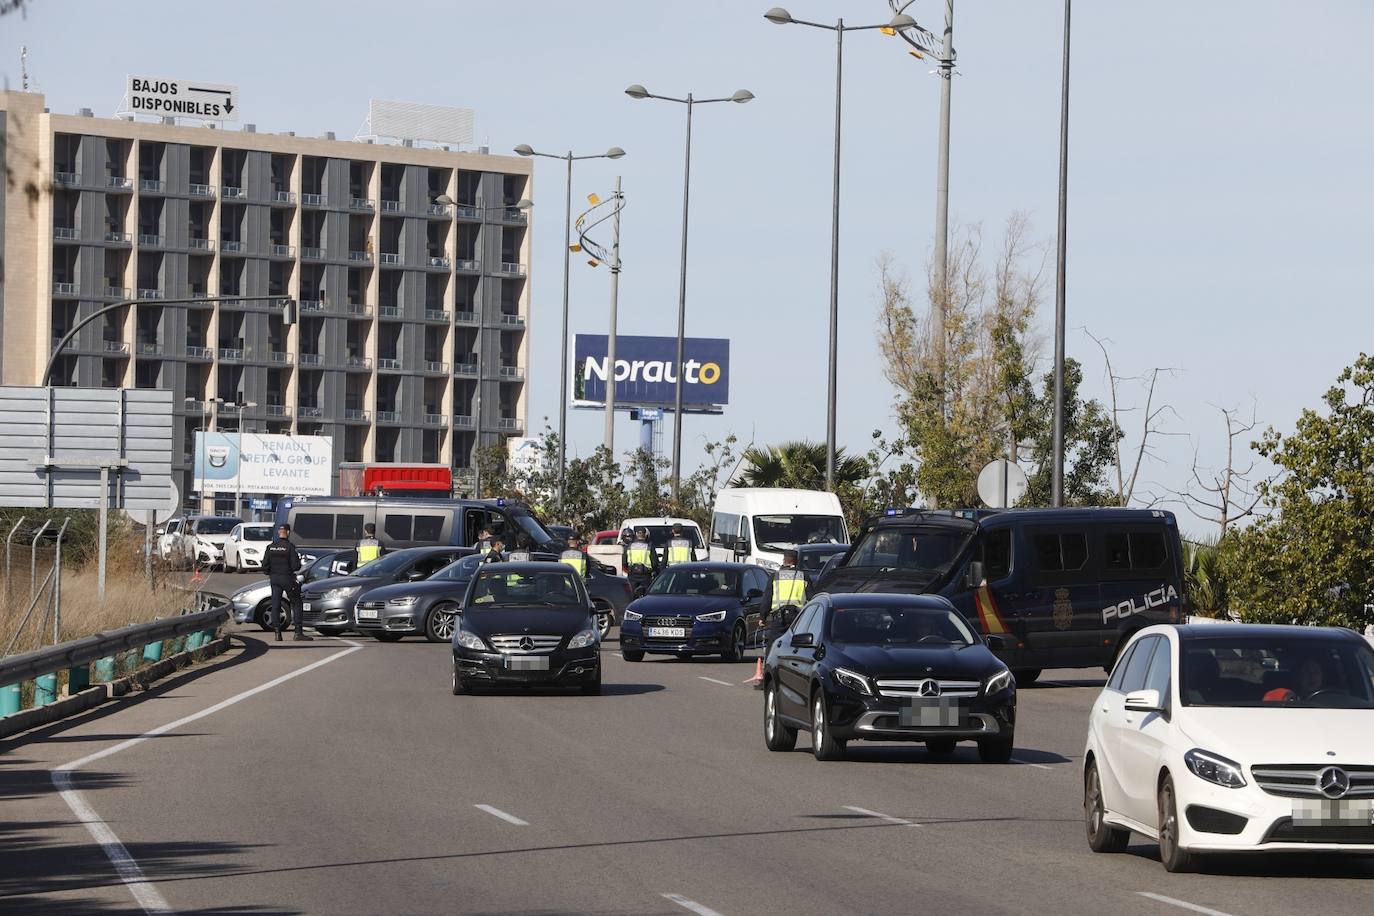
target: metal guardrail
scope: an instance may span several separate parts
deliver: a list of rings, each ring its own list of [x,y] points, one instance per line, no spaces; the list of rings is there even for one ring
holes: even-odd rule
[[[196,592],[195,597],[198,606],[213,604],[213,606],[179,616],[131,626],[67,642],[57,646],[0,659],[0,686],[11,685],[69,668],[85,665],[116,654],[166,640],[211,629],[228,620],[231,606],[228,597]]]

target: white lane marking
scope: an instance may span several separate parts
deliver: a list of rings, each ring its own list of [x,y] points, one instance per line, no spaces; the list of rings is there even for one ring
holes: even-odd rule
[[[1048,765],[1034,763],[1013,757],[1011,761],[1016,764],[1029,766],[1047,770],[1053,769],[1054,768]]]
[[[478,809],[517,826],[529,826],[528,822],[508,813],[489,805],[481,804],[477,804],[473,806]]]
[[[50,776],[59,794],[77,819],[104,851],[120,878],[146,914],[170,914],[173,910],[157,889],[147,878],[119,838],[73,785],[72,773],[90,763],[108,757],[145,741],[205,717],[273,687],[362,649],[364,645],[345,639],[339,639],[351,647],[257,686],[190,715],[147,731],[140,735],[53,769]]]
[[[1150,892],[1136,892],[1141,896],[1189,911],[1204,914],[1208,916],[1231,916],[1228,913],[1156,893]]]
[[[845,809],[870,817],[883,820],[891,823],[915,827],[921,825],[911,821],[893,816],[888,815],[868,809],[850,805],[845,805]]]
[[[663,893],[661,896],[679,906],[700,916],[722,916],[722,914],[703,905],[678,894]]]
[[[728,682],[710,677],[704,676],[698,676],[699,679],[723,686],[729,687],[734,686]]]

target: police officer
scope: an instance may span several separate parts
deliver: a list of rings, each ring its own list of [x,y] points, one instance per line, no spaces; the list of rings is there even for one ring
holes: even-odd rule
[[[366,563],[379,558],[382,554],[382,548],[380,542],[376,537],[375,524],[369,522],[364,525],[364,537],[359,540],[356,545],[356,565],[360,566]]]
[[[640,527],[634,533],[634,537],[625,552],[626,569],[629,575],[629,583],[636,594],[644,594],[658,573],[660,568],[658,557],[648,541],[648,533],[646,528]]]
[[[498,536],[490,539],[490,546],[487,552],[482,559],[481,563],[498,563],[504,561],[504,542],[502,538]]]
[[[772,594],[769,608],[764,620],[769,629],[780,633],[786,627],[806,600],[806,581],[804,573],[797,567],[797,554],[795,550],[786,550],[783,554],[783,564],[776,572],[772,585]]]
[[[510,562],[529,562],[532,560],[531,549],[531,542],[527,535],[520,538],[516,545],[516,549],[512,550],[509,555]]]
[[[589,558],[585,550],[582,538],[575,534],[568,538],[569,548],[560,554],[560,561],[572,567],[581,576],[585,579],[588,573],[589,565]]]
[[[265,548],[263,566],[269,577],[271,596],[272,619],[277,641],[281,641],[285,623],[280,600],[285,593],[295,628],[294,640],[299,641],[310,641],[314,638],[304,634],[299,585],[296,575],[302,564],[301,558],[289,538],[291,529],[289,524],[283,523],[278,527],[278,537]]]
[[[681,563],[691,562],[694,558],[693,553],[693,543],[685,537],[683,526],[679,523],[674,523],[672,527],[672,536],[667,545],[665,553],[665,567]]]

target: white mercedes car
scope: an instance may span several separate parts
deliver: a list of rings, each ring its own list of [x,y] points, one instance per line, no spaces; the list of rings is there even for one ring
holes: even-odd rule
[[[1186,872],[1206,853],[1317,851],[1374,855],[1374,648],[1356,632],[1339,628],[1222,624],[1182,626],[1162,625],[1143,628],[1123,650],[1107,684],[1091,710],[1083,773],[1085,819],[1090,847],[1097,852],[1122,852],[1133,832],[1158,841],[1165,869]]]
[[[223,564],[225,571],[230,572],[241,570],[262,570],[264,549],[275,537],[275,526],[270,523],[242,523],[234,527],[223,544]]]

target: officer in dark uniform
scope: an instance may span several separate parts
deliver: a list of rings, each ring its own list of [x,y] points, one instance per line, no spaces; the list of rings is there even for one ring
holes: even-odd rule
[[[498,536],[490,539],[490,548],[481,561],[483,563],[498,563],[505,561],[504,552],[504,539]]]
[[[304,634],[299,585],[296,575],[303,562],[289,538],[291,527],[284,523],[278,527],[278,537],[265,548],[263,566],[269,577],[271,593],[271,613],[277,641],[281,641],[285,622],[281,606],[281,596],[285,593],[295,627],[294,639],[298,641],[310,641],[314,638]]]

